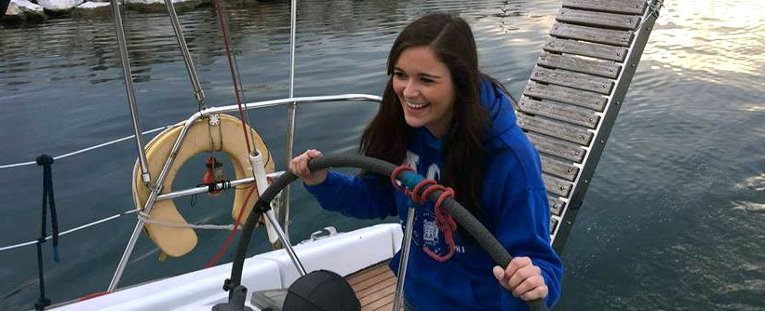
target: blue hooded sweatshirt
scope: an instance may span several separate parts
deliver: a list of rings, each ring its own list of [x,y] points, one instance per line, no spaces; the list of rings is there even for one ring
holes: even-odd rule
[[[517,125],[514,113],[506,96],[498,87],[484,79],[481,84],[481,103],[487,110],[492,120],[491,133],[484,143],[489,152],[485,166],[481,203],[484,210],[479,219],[513,257],[527,256],[540,268],[549,292],[545,300],[550,308],[559,297],[563,269],[559,258],[552,248],[549,236],[549,208],[545,188],[541,175],[541,165],[537,152]],[[406,299],[419,311],[439,310],[527,310],[525,303],[502,287],[493,275],[492,268],[496,265],[487,252],[473,240],[462,238],[460,231],[454,233],[456,245],[454,257],[444,263],[438,262],[423,251],[424,245],[443,257],[449,250],[444,237],[435,224],[434,206],[431,202],[416,208],[412,243],[404,291]],[[335,211],[356,218],[381,218],[398,215],[403,228],[406,220],[409,198],[389,185],[381,186],[377,175],[349,176],[331,171],[323,183],[306,187],[326,210]],[[414,130],[405,161],[421,175],[439,181],[443,164],[442,142],[423,127]],[[391,269],[397,274],[400,252],[390,262]]]

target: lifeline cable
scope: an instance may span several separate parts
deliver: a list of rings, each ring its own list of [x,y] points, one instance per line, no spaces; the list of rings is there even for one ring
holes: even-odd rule
[[[109,216],[63,231],[58,232],[59,237],[78,231],[86,229],[110,221],[117,219],[122,216],[135,213],[143,220],[149,223],[156,223],[162,225],[170,225],[174,227],[180,227],[174,224],[170,224],[163,222],[152,221],[147,215],[141,215],[141,213],[137,213],[137,209],[132,209]],[[194,229],[221,229],[230,230],[234,227],[233,224],[227,225],[204,224],[196,225],[189,224],[182,226]],[[5,246],[0,246],[0,252],[7,251],[31,245],[37,244],[38,240],[37,239]],[[50,241],[53,237],[51,234],[44,238]],[[272,176],[278,176],[284,172],[277,172]],[[248,189],[246,188],[237,188],[233,186],[230,188],[239,189]],[[274,177],[268,176],[270,178]]]
[[[135,138],[135,135],[128,136],[106,142],[64,154],[53,157],[54,160],[58,160],[90,151],[104,147],[121,142],[127,140]],[[34,165],[38,162],[34,161],[30,161],[24,162],[10,164],[0,165],[0,169],[12,168],[17,167]],[[157,128],[142,132],[143,135],[166,129],[172,126],[164,126]]]
[[[299,178],[288,170],[273,182],[262,194],[247,218],[232,266],[231,278],[225,281],[223,288],[227,291],[240,287],[244,262],[248,245],[260,214],[264,213],[270,209],[270,201],[283,189],[292,182]],[[452,198],[448,198],[441,203],[444,211],[455,219],[488,253],[497,265],[505,268],[513,258],[494,236],[468,211]],[[396,167],[394,164],[381,160],[355,154],[343,154],[341,155],[329,155],[311,160],[308,164],[310,170],[314,171],[327,168],[350,167],[358,168],[385,176],[390,176]],[[406,188],[412,188],[425,178],[410,171],[404,171],[395,176]],[[542,299],[537,299],[532,301],[525,301],[530,310],[549,310]],[[428,198],[432,201],[438,200],[443,191],[437,190],[429,193]],[[229,291],[229,303],[233,303],[234,291]]]

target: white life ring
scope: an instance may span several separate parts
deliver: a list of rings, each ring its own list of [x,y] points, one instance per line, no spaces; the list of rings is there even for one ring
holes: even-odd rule
[[[217,123],[212,126],[209,118],[197,120],[191,125],[167,174],[163,184],[162,193],[172,192],[172,185],[177,173],[184,163],[195,155],[215,149],[224,152],[231,160],[237,180],[253,176],[241,121],[235,117],[221,114]],[[175,257],[182,256],[191,251],[197,244],[197,236],[194,230],[183,226],[189,224],[178,210],[172,200],[156,201],[149,214],[149,219],[153,221],[177,224],[182,226],[170,226],[148,223],[144,227],[149,236],[165,254]],[[153,185],[156,180],[169,155],[171,150],[183,127],[184,121],[163,131],[146,145],[146,156]],[[240,187],[235,189],[232,212],[232,216],[235,220],[242,206],[246,207],[242,222],[244,222],[252,207],[259,197],[258,192],[254,192],[245,204],[245,199],[250,187]],[[151,190],[145,186],[141,178],[140,164],[136,162],[133,173],[133,197],[136,208],[140,211],[144,208]],[[266,174],[274,171],[274,161],[265,161],[272,158],[261,137],[251,128],[246,125],[249,137],[264,158]]]

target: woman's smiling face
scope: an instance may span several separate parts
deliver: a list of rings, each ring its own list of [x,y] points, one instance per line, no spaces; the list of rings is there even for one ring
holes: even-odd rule
[[[436,137],[442,137],[447,131],[454,111],[455,95],[455,89],[451,73],[444,63],[439,60],[433,50],[426,46],[406,48],[400,55],[395,64],[392,81],[394,90],[398,97],[403,109],[406,122],[409,126],[416,128],[425,127]]]

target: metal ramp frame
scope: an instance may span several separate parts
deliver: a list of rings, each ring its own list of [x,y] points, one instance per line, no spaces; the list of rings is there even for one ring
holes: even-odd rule
[[[546,185],[551,212],[551,237],[555,250],[561,252],[598,162],[662,4],[662,0],[563,0],[562,6],[516,108],[518,117],[518,123],[540,153],[543,171],[543,178]]]

